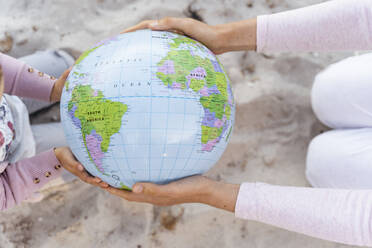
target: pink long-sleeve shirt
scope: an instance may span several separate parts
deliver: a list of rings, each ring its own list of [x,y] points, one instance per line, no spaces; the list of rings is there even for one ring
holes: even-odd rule
[[[14,163],[6,162],[0,162],[0,210],[6,209],[18,204],[29,197],[37,190],[51,180],[59,176],[62,170],[53,150],[49,150],[30,158],[23,159]],[[35,69],[31,68],[22,62],[6,55],[0,53],[0,64],[2,68],[4,80],[4,93],[47,101],[49,101],[51,91],[53,87],[55,80],[47,75],[39,72]]]
[[[317,188],[286,187],[257,183],[245,183],[241,185],[234,214],[238,217],[262,222],[311,236],[328,240],[353,245],[372,246],[372,190],[323,189]],[[372,50],[372,0],[335,0],[316,5],[271,15],[259,16],[257,20],[257,51],[262,52],[291,51],[327,51],[350,50]]]

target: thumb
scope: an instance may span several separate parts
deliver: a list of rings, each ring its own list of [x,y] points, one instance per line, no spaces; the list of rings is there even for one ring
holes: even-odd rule
[[[68,69],[64,71],[61,77],[62,79],[63,77],[64,81],[66,80],[69,75],[70,71],[71,73],[72,67],[69,67]]]
[[[177,31],[185,34],[191,37],[196,38],[195,35],[199,33],[203,33],[200,31],[205,31],[208,25],[202,22],[189,18],[165,17],[157,22],[153,22],[149,24],[151,25],[149,26],[154,25],[154,28],[149,27],[152,29],[158,29],[172,31]]]
[[[164,19],[161,20],[157,20],[153,21],[148,24],[148,27],[153,30],[167,30],[171,29],[171,25],[169,25],[170,24],[172,24],[168,22],[168,25],[162,20]]]
[[[181,18],[167,17],[162,19],[153,21],[148,24],[149,28],[153,30],[166,30],[168,31],[173,30],[182,31],[182,32],[186,31],[187,27],[187,21]]]
[[[142,193],[146,195],[158,195],[159,193],[159,186],[155,184],[151,183],[136,183],[133,187],[132,192],[137,194],[141,194]]]
[[[77,170],[83,171],[84,169],[82,165],[75,157],[71,151],[69,149],[69,151],[65,153],[65,157],[66,161],[67,162],[72,165],[76,167],[77,168],[79,169]]]
[[[70,67],[64,71],[57,81],[60,83],[64,84],[72,69],[72,67]]]
[[[0,66],[0,87],[3,87],[4,82],[3,73],[1,65]]]
[[[132,191],[134,193],[138,193],[136,194],[141,193],[142,193],[144,188],[142,184],[141,183],[137,183],[133,186]]]

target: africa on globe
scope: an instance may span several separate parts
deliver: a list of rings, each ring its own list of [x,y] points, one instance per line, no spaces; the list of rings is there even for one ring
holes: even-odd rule
[[[226,148],[234,124],[235,106],[229,79],[215,55],[201,43],[184,36],[168,32],[142,30],[135,32],[122,34],[101,42],[82,54],[75,64],[66,82],[61,101],[61,118],[67,142],[75,156],[84,166],[89,173],[100,178],[114,187],[128,189],[136,182],[144,182],[165,183],[188,176],[205,173],[216,163]]]

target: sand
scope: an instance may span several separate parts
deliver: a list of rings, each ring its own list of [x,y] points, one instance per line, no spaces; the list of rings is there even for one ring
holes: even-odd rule
[[[77,181],[67,184],[56,181],[53,186],[43,191],[45,199],[38,203],[26,203],[0,214],[0,247],[79,247],[178,247],[258,247],[262,248],[301,247],[348,247],[343,245],[323,241],[255,222],[236,219],[233,214],[198,204],[189,204],[170,207],[155,207],[150,205],[127,202],[98,189]],[[348,53],[307,53],[257,54],[253,52],[236,52],[219,56],[231,78],[237,104],[237,111],[235,127],[230,143],[221,160],[208,174],[212,178],[235,183],[257,181],[282,185],[309,186],[304,176],[306,151],[311,138],[327,129],[315,118],[310,105],[310,91],[314,76],[326,66],[352,54]],[[220,1],[204,0],[183,1],[159,0],[120,1],[110,0],[65,0],[0,0],[0,51],[16,57],[26,55],[38,50],[66,47],[84,50],[100,40],[144,19],[160,18],[166,16],[187,16],[201,19],[210,24],[217,24],[249,18],[261,14],[276,12],[321,2],[320,0],[292,1],[286,0],[246,1],[230,0]],[[59,120],[58,105],[50,110],[32,117],[32,123]]]

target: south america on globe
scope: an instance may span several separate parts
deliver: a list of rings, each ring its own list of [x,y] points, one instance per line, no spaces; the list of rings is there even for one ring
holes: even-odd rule
[[[234,122],[235,105],[229,79],[222,66],[214,54],[202,44],[185,36],[168,32],[144,30],[123,34],[103,41],[83,53],[76,62],[66,82],[62,95],[60,107],[61,119],[67,141],[76,158],[81,162],[89,173],[100,178],[112,186],[118,188],[129,189],[137,182],[167,183],[185,177],[206,172],[217,162],[227,146]]]

